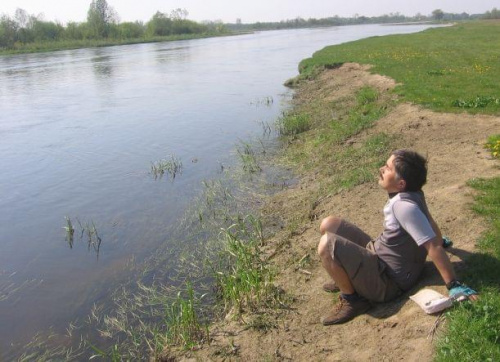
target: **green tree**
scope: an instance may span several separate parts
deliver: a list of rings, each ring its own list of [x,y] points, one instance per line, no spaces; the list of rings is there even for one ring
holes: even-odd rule
[[[171,35],[172,29],[172,20],[165,14],[157,11],[150,20],[147,24],[147,31],[150,36],[164,36]]]
[[[496,9],[498,8],[494,8],[490,11],[487,11],[484,16],[485,19],[500,19],[500,10]]]
[[[143,23],[138,21],[134,22],[126,22],[119,24],[118,29],[119,27],[119,34],[122,39],[129,39],[140,38],[144,36],[145,32],[145,27]]]
[[[59,40],[64,31],[64,27],[60,24],[52,22],[36,20],[33,25],[32,29],[35,41],[54,41]]]
[[[85,23],[68,22],[65,29],[64,34],[64,38],[70,40],[83,40],[88,32],[87,28],[89,24]]]
[[[439,20],[438,21],[443,19],[444,17],[444,13],[441,9],[437,9],[433,11],[432,14],[435,20]]]
[[[118,19],[118,17],[114,9],[108,5],[107,0],[92,0],[87,15],[87,22],[89,26],[91,33],[91,37],[96,38],[104,38],[108,37],[110,29],[111,24],[116,23]]]
[[[0,48],[9,48],[13,47],[17,39],[18,23],[6,15],[2,15],[0,18]]]

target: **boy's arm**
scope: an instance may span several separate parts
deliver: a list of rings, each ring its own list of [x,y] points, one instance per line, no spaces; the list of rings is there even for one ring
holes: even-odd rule
[[[437,224],[429,212],[429,219],[431,226],[435,233],[437,238],[442,241],[442,234]]]
[[[457,279],[452,265],[442,245],[442,238],[440,232],[436,232],[436,237],[423,244],[426,249],[429,256],[432,260],[439,272],[442,278],[446,284],[447,284]],[[436,223],[430,222],[434,225]]]
[[[429,220],[434,231],[437,236],[435,238],[423,244],[427,251],[429,256],[438,270],[444,282],[448,285],[452,282],[457,280],[455,272],[450,260],[443,247],[442,235],[439,228],[433,218],[429,214]],[[477,300],[478,298],[477,294],[475,294],[475,291],[472,291],[474,294],[468,296],[469,299],[473,300]]]

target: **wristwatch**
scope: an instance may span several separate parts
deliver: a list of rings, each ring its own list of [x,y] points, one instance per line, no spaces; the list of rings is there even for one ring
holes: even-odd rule
[[[451,282],[447,283],[446,284],[447,289],[450,290],[453,288],[460,286],[462,286],[462,283],[457,280],[452,280]]]

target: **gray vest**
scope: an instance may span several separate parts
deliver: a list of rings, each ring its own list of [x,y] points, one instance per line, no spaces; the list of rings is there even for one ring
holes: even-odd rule
[[[384,224],[384,230],[380,236],[374,241],[374,248],[379,258],[385,265],[388,276],[403,290],[408,290],[415,284],[422,271],[426,259],[427,253],[426,249],[422,246],[418,246],[412,238],[401,226],[388,228],[386,224],[387,220],[387,214]],[[429,212],[425,200],[423,192],[418,192],[402,192],[397,195],[402,200],[406,200],[417,205],[429,220]]]

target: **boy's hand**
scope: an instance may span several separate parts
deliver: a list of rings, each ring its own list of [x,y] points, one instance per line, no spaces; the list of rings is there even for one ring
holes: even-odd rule
[[[461,283],[457,282],[456,281],[454,285],[453,286],[449,291],[449,297],[455,301],[461,301],[469,299],[473,301],[477,300],[478,298],[478,294],[476,291],[469,287]]]

